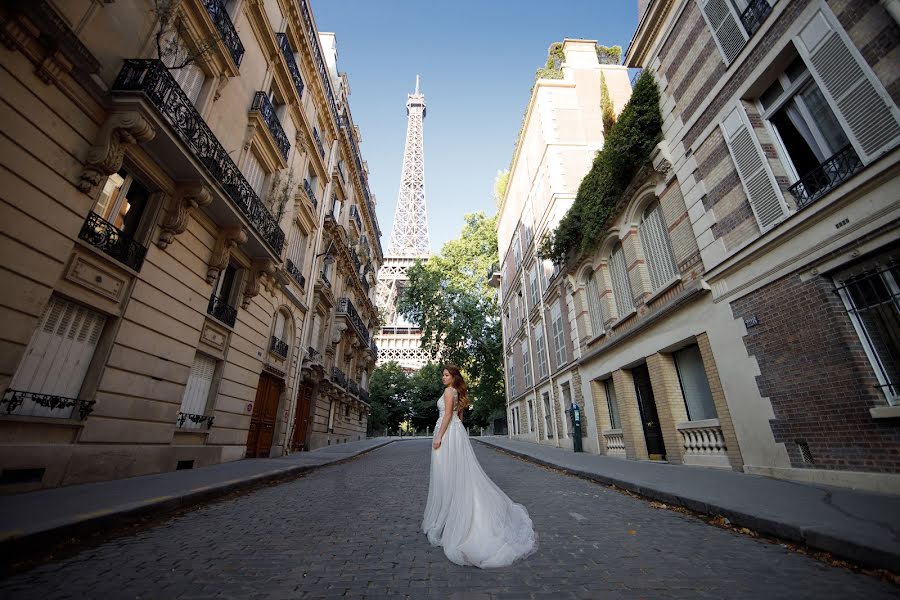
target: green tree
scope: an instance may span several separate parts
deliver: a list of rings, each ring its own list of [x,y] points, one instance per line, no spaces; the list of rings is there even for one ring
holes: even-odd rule
[[[409,378],[401,366],[395,360],[379,366],[373,371],[369,384],[371,412],[369,422],[369,431],[377,433],[386,429],[395,431],[406,417],[409,386]]]
[[[608,88],[603,74],[601,71],[601,102],[602,120],[604,128],[604,134],[608,136],[616,122],[616,118],[613,105],[610,96]]]
[[[439,415],[437,404],[438,400],[443,394],[444,386],[441,379],[442,373],[442,366],[436,363],[430,362],[409,376],[409,391],[408,393],[411,423],[416,430],[424,429],[428,427],[434,427]]]
[[[469,384],[473,410],[468,416],[479,424],[486,424],[493,415],[505,413],[505,394],[503,380],[501,327],[496,292],[486,284],[489,266],[498,261],[496,230],[496,217],[486,217],[483,213],[465,214],[465,223],[460,236],[447,242],[439,255],[426,262],[419,261],[408,270],[409,283],[400,299],[399,310],[406,318],[422,329],[422,345],[436,359],[457,364],[463,371]]]

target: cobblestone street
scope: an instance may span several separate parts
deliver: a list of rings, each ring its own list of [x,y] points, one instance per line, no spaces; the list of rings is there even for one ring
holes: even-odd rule
[[[510,568],[487,571],[459,567],[447,561],[439,548],[432,548],[418,531],[427,491],[429,444],[425,439],[393,443],[347,463],[322,469],[302,478],[215,503],[176,517],[131,536],[120,537],[53,564],[45,564],[0,583],[0,594],[8,599],[103,598],[179,598],[199,600],[206,598],[649,598],[894,598],[898,590],[890,585],[786,551],[781,547],[713,527],[695,518],[653,507],[648,503],[592,483],[544,469],[476,444],[476,453],[490,476],[515,500],[527,505],[540,539],[536,554]]]

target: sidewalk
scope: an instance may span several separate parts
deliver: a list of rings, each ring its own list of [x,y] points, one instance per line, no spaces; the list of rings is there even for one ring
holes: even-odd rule
[[[0,497],[0,555],[6,555],[53,543],[64,538],[122,524],[141,515],[169,511],[205,502],[253,485],[314,470],[320,467],[345,461],[400,439],[381,437],[325,447],[309,452],[299,452],[284,457],[264,459],[245,459],[196,469],[176,471],[87,484],[81,484]]]
[[[706,514],[725,516],[735,525],[825,551],[868,567],[885,568],[900,573],[900,497],[822,485],[813,485],[709,468],[680,466],[644,461],[633,461],[570,451],[496,436],[471,438],[504,450],[532,462],[606,484],[611,484],[652,499]]]

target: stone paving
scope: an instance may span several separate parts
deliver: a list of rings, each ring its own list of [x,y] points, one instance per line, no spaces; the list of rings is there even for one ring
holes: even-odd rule
[[[351,461],[321,469],[302,478],[215,503],[175,517],[133,535],[116,538],[54,563],[45,564],[0,582],[2,598],[201,599],[228,598],[410,598],[414,599],[703,598],[896,598],[900,589],[871,577],[830,566],[771,544],[707,525],[694,517],[652,507],[649,503],[584,480],[559,474],[476,444],[476,452],[487,472],[512,498],[529,508],[539,536],[539,551],[509,568],[485,571],[453,565],[418,532],[425,501],[430,447],[427,440],[393,443]]]

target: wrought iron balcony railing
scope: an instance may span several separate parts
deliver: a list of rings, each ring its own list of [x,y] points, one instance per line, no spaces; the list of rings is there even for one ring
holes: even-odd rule
[[[136,271],[140,271],[146,254],[147,249],[94,212],[90,212],[87,217],[79,234],[79,238],[97,248],[116,260]]]
[[[229,305],[225,299],[215,295],[211,295],[207,309],[207,314],[227,325],[234,327],[236,320],[237,309]]]
[[[318,131],[316,127],[313,127],[313,134],[314,140],[319,151],[321,157],[324,161],[325,154],[325,150]]]
[[[368,404],[369,402],[370,394],[369,396],[369,391],[362,389],[360,389],[358,394],[359,398],[359,399]]]
[[[305,277],[289,258],[286,261],[286,269],[291,276],[301,289],[305,289],[306,283]]]
[[[12,389],[7,389],[0,401],[0,405],[6,404],[6,414],[11,414],[27,401],[31,401],[40,406],[52,410],[64,410],[75,406],[79,412],[80,419],[84,420],[93,410],[96,401],[79,399]],[[68,415],[60,415],[66,417]]]
[[[340,176],[341,180],[346,183],[346,173],[343,160],[339,160],[337,164],[337,166]]]
[[[355,381],[351,380],[349,382],[348,380],[347,388],[350,393],[355,396],[359,396],[359,387],[358,385]]]
[[[304,179],[304,189],[307,196],[310,201],[316,210],[318,206],[318,202],[316,198],[315,194],[308,179]]]
[[[309,347],[308,348],[308,353],[309,359],[312,361],[318,361],[321,355],[320,352],[311,346]]]
[[[204,5],[221,37],[224,44],[236,66],[239,67],[244,53],[244,48],[241,42],[238,34],[229,16],[222,0],[203,0]]]
[[[342,297],[339,301],[337,311],[337,315],[346,315],[356,330],[361,339],[368,345],[370,341],[370,335],[356,309],[350,299],[346,297]]]
[[[259,198],[229,155],[164,65],[157,59],[126,60],[113,86],[114,91],[135,91],[143,93],[157,109],[179,137],[193,152],[206,169],[211,179],[218,182],[242,214],[247,218],[251,225],[274,251],[279,255],[283,247],[285,237],[277,222]]]
[[[350,145],[353,152],[354,161],[356,166],[360,184],[368,209],[370,217],[375,221],[377,230],[377,219],[371,199],[359,150],[354,135],[352,126],[346,110],[342,117],[342,127],[344,134]],[[372,237],[380,252],[381,250],[380,234]]]
[[[863,167],[862,162],[851,145],[847,145],[814,169],[804,175],[794,184],[788,188],[790,192],[797,200],[798,208],[804,208],[818,199],[850,177]]]
[[[271,336],[270,351],[279,356],[283,358],[287,358],[289,348],[287,343],[275,336]]]
[[[362,232],[361,218],[357,206],[352,205],[349,212],[350,216],[356,224],[358,231]]]
[[[179,428],[183,428],[188,420],[199,428],[202,423],[206,423],[207,429],[212,427],[215,417],[211,415],[204,415],[180,412],[177,414],[177,425]]]
[[[308,4],[308,0],[299,0],[299,3],[305,27],[305,32],[311,46],[320,81],[324,84],[327,100],[336,126],[339,122],[338,115],[334,94],[332,89],[330,72],[327,67],[320,47],[318,31],[313,21],[311,11]]]
[[[275,112],[274,108],[265,92],[261,91],[257,91],[252,102],[250,110],[259,112],[273,137],[281,155],[286,160],[290,150],[290,143]]]
[[[749,36],[753,36],[767,17],[771,12],[772,8],[767,0],[750,0],[746,8],[741,15],[741,20]]]
[[[351,261],[354,266],[356,274],[359,278],[362,265],[357,253],[353,248],[350,248],[349,253],[350,253]]]
[[[373,357],[376,361],[378,357],[378,348],[374,340],[375,339],[372,339],[369,345],[370,351],[372,352],[373,356]]]
[[[342,370],[337,367],[333,367],[332,374],[332,380],[336,383],[342,387],[347,387],[347,379],[346,375]]]
[[[293,50],[285,33],[277,33],[276,36],[278,43],[286,62],[299,97],[303,98],[304,84],[300,71],[295,59]]]

